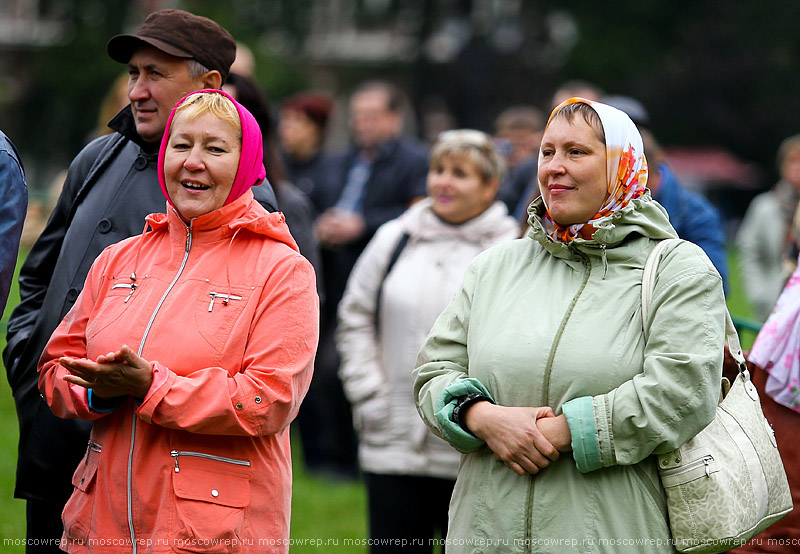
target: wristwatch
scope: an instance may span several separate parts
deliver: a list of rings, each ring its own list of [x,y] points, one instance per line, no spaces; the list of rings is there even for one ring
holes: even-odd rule
[[[464,419],[464,415],[469,407],[478,402],[487,401],[494,404],[494,401],[484,393],[474,392],[460,398],[457,402],[453,412],[453,420],[463,429],[468,432],[472,432],[468,428]]]

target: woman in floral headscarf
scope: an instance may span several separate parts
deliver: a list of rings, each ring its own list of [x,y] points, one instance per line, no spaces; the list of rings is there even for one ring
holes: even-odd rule
[[[528,237],[484,251],[468,268],[461,289],[437,321],[421,351],[415,373],[415,396],[420,414],[432,430],[464,453],[450,507],[448,554],[466,552],[674,552],[654,454],[672,451],[706,426],[714,418],[723,353],[725,309],[721,278],[702,250],[689,242],[671,246],[662,254],[647,324],[649,340],[644,338],[641,305],[642,269],[650,252],[659,240],[676,237],[665,212],[646,191],[647,167],[638,130],[624,113],[606,105],[574,97],[555,108],[543,135],[538,173],[541,196],[530,205]]]

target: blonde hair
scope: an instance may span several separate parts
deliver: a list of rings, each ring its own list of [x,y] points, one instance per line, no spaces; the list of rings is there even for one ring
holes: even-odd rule
[[[478,130],[466,129],[445,131],[440,133],[430,152],[430,168],[436,167],[444,157],[455,157],[467,159],[476,167],[484,184],[501,179],[506,169],[506,163],[496,148],[490,136]]]
[[[232,101],[224,95],[216,92],[200,92],[191,95],[182,103],[176,108],[173,120],[179,115],[184,115],[187,119],[192,120],[204,114],[209,113],[222,120],[230,123],[237,131],[237,137],[241,142],[242,136],[242,127],[238,111]]]

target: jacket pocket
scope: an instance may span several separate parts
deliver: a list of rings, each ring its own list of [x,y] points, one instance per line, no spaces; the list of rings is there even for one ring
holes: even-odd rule
[[[66,534],[69,538],[79,540],[86,540],[92,525],[95,499],[94,490],[94,484],[102,451],[102,447],[97,443],[90,440],[84,457],[73,474],[72,483],[75,488],[62,513],[62,517]]]
[[[358,404],[355,408],[354,426],[359,436],[359,442],[376,446],[386,445],[391,442],[391,421],[392,407],[387,396],[383,394],[378,394]]]
[[[137,305],[136,301],[140,293],[136,290],[141,288],[143,282],[135,282],[121,275],[108,277],[105,290],[99,301],[102,307],[95,306],[94,313],[103,315],[91,317],[87,324],[86,333],[87,339],[91,339],[104,329],[117,322],[133,307]]]
[[[171,525],[171,533],[174,552],[232,553],[240,550],[246,509],[250,502],[250,488],[249,461],[224,457],[200,452],[172,450],[171,454],[175,460],[172,481],[175,496]]]
[[[196,302],[194,313],[196,325],[199,333],[208,344],[218,353],[222,352],[237,322],[243,313],[252,290],[241,286],[231,286],[209,283],[202,287],[197,287],[204,292]]]

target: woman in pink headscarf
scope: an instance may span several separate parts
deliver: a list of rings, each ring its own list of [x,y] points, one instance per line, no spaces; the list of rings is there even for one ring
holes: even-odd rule
[[[222,91],[195,92],[181,100],[170,115],[159,155],[159,180],[167,200],[167,213],[147,216],[144,233],[107,248],[94,262],[82,294],[51,338],[40,362],[40,390],[56,415],[95,421],[85,456],[73,476],[74,492],[63,512],[64,532],[62,546],[67,552],[288,552],[291,487],[291,460],[288,428],[308,387],[317,339],[318,303],[312,266],[300,255],[281,214],[267,212],[255,201],[250,188],[264,180],[261,135],[253,115]]]

